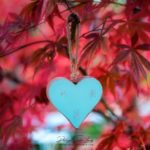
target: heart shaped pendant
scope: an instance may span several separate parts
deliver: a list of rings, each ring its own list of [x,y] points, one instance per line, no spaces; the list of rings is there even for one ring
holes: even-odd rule
[[[81,124],[87,116],[92,110],[94,108],[101,98],[102,94],[102,87],[100,82],[94,78],[92,77],[85,77],[76,84],[73,83],[69,80],[65,78],[63,78],[59,77],[61,78],[56,78],[49,83],[47,87],[47,95],[49,99],[52,103],[57,109],[57,110],[65,116],[75,128],[79,128]]]

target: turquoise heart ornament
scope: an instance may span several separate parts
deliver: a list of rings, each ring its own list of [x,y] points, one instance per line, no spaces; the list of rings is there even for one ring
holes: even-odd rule
[[[102,96],[102,87],[100,82],[94,78],[92,77],[85,77],[77,83],[75,84],[69,80],[65,78],[61,77],[59,77],[54,79],[48,84],[47,89],[47,94],[48,98],[51,102],[57,109],[58,111],[64,115],[75,128],[79,128],[81,124],[96,105],[100,100]]]

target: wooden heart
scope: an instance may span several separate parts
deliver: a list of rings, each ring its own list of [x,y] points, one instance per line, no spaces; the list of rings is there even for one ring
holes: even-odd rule
[[[47,87],[47,95],[49,99],[52,103],[57,109],[60,112],[66,117],[75,128],[79,128],[81,124],[87,116],[92,110],[94,108],[101,98],[102,94],[102,87],[100,82],[94,78],[92,77],[85,77],[76,84],[73,83],[69,80],[65,78],[56,78],[49,83]]]

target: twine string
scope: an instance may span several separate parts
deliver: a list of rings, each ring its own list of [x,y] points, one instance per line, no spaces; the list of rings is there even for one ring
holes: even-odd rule
[[[68,44],[68,48],[69,58],[71,63],[70,68],[71,66],[71,79],[74,81],[76,81],[79,73],[78,72],[78,56],[79,44],[80,28],[80,23],[79,18],[76,14],[72,13],[68,18],[67,27],[67,34]],[[73,42],[72,36],[73,32],[72,34],[72,27],[74,27],[73,31],[74,30],[75,32],[74,34],[75,38]],[[73,55],[73,51],[75,51],[74,53]]]

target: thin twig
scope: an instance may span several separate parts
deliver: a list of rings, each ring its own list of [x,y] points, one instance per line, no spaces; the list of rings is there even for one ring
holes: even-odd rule
[[[66,0],[64,0],[65,3],[67,7],[71,14],[72,12],[73,14],[73,12],[70,6],[68,1]]]
[[[92,32],[96,32],[102,30],[101,28],[99,29],[94,29],[84,33],[79,37],[81,38],[88,34]]]
[[[79,71],[80,71],[82,75],[86,76],[87,74],[86,70],[80,66],[79,67]]]
[[[15,72],[10,72],[6,71],[8,72],[3,72],[3,77],[7,78],[17,84],[19,84],[23,83],[23,81],[17,77],[14,73]]]
[[[39,40],[41,41],[37,41],[25,44],[13,49],[7,50],[4,54],[0,54],[0,57],[3,57],[11,54],[15,52],[25,48],[36,44],[45,43],[52,43],[52,41],[48,40]]]
[[[99,114],[104,117],[107,121],[110,121],[115,124],[116,123],[115,120],[114,120],[109,116],[108,116],[103,112],[101,110],[93,109],[93,112],[95,112]]]
[[[101,101],[105,107],[115,118],[120,119],[113,111],[108,105],[106,101],[105,102],[104,98],[102,98]]]

